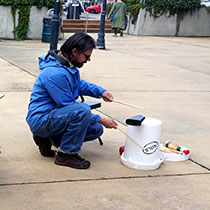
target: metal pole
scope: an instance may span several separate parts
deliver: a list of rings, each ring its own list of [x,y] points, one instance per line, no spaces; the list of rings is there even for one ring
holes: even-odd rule
[[[86,15],[86,20],[85,33],[87,33],[88,23],[88,21],[89,13],[85,13]]]
[[[73,15],[73,19],[77,19],[75,18],[76,16],[76,0],[73,5],[72,3],[72,5],[74,9]]]
[[[60,22],[59,18],[60,4],[60,0],[55,0],[54,5],[54,13],[52,19],[51,37],[50,48],[50,50],[57,49],[57,46],[59,34],[59,26]]]
[[[98,40],[97,38],[96,44],[97,48],[101,49],[105,49],[105,41],[104,36],[105,38],[104,30],[105,24],[106,8],[106,0],[103,0],[103,4],[101,16],[100,23],[100,27],[98,35]]]

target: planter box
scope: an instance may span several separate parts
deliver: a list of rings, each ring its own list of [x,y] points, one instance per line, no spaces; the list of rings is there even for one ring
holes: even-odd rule
[[[190,12],[185,15],[183,19],[179,22],[177,20],[177,15],[172,16],[168,18],[168,14],[163,15],[158,18],[154,19],[149,13],[144,10],[146,9],[140,9],[139,15],[137,20],[135,24],[132,24],[132,20],[129,20],[129,24],[125,32],[126,33],[134,35],[147,36],[205,36],[210,36],[210,12],[209,14],[206,8],[202,8],[200,9],[195,11],[191,13]]]
[[[32,6],[30,10],[29,30],[28,35],[28,39],[41,39],[42,37],[42,33],[43,25],[42,21],[44,16],[46,16],[48,9],[45,7],[41,8],[43,9],[38,9],[34,6]],[[11,6],[0,6],[0,24],[1,22],[0,31],[0,38],[9,39],[14,39],[13,30],[13,18],[11,12]],[[16,11],[16,25],[18,22],[18,11]]]

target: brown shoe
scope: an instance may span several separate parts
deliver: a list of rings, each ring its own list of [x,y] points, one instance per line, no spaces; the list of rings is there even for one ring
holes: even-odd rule
[[[39,150],[42,156],[47,157],[54,157],[55,155],[55,151],[51,150],[52,143],[50,142],[49,138],[46,138],[35,135],[33,135],[33,138],[36,144],[39,148]]]
[[[82,158],[77,154],[67,154],[60,152],[58,152],[55,159],[55,164],[65,166],[67,166],[78,169],[86,169],[90,167],[90,163],[89,161]]]

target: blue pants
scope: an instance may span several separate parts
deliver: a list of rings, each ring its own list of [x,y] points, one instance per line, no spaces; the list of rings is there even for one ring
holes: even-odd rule
[[[60,150],[65,153],[71,154],[75,154],[80,153],[83,142],[88,141],[95,140],[103,134],[103,126],[100,124],[95,122],[91,116],[91,111],[89,106],[83,103],[79,103],[52,110],[49,115],[47,119],[43,124],[41,128],[37,129],[37,131],[33,134],[44,137],[49,137],[55,147],[59,147],[60,145]]]

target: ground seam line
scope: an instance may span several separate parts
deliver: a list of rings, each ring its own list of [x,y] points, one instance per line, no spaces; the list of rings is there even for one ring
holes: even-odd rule
[[[0,184],[0,188],[2,186],[12,186],[25,185],[29,185],[46,184],[50,184],[74,182],[79,182],[96,181],[102,181],[117,180],[134,179],[151,178],[171,177],[176,177],[191,176],[206,175],[210,175],[210,173],[204,172],[206,173],[197,173],[179,174],[175,174],[157,175],[139,176],[134,176],[116,177],[110,177],[106,178],[104,177],[98,178],[88,179],[68,180],[51,181],[37,182],[30,182],[14,183]]]
[[[205,166],[200,163],[199,163],[196,161],[190,158],[189,160],[195,164],[201,167],[206,169],[206,170],[210,171],[210,168],[209,168]]]
[[[37,75],[32,74],[32,73],[25,69],[19,66],[11,61],[4,58],[0,56],[1,59],[5,61],[14,66],[15,66],[21,70],[25,72],[34,77],[37,77]]]

